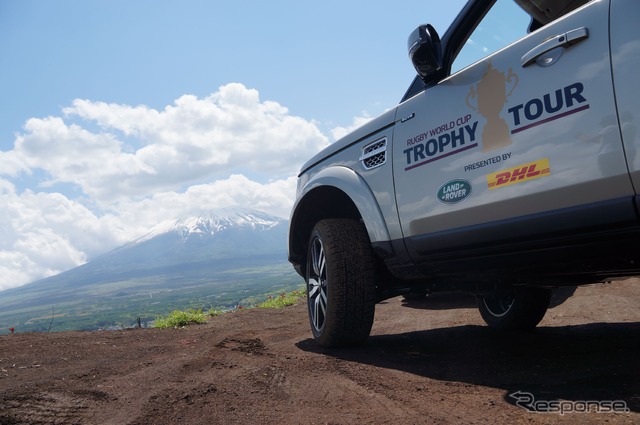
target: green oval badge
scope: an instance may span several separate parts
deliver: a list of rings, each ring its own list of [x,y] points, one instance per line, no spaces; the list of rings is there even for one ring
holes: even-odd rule
[[[442,185],[440,187],[437,192],[437,197],[440,202],[447,204],[455,204],[463,201],[472,193],[472,186],[467,180],[459,179],[455,179],[446,182]]]

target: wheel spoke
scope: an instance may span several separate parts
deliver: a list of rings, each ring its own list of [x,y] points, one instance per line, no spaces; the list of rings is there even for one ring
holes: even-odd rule
[[[310,257],[311,267],[307,285],[308,289],[309,309],[312,323],[315,329],[319,331],[323,328],[326,315],[327,306],[326,281],[326,259],[323,244],[319,238],[312,241]]]
[[[323,325],[326,312],[326,296],[323,290],[321,290],[319,295],[314,299],[313,312],[313,323],[316,330],[321,330]]]
[[[318,241],[314,241],[313,248],[312,257],[311,262],[312,260],[313,271],[317,277],[321,277],[324,270],[325,263],[325,259],[323,247],[321,241],[317,240]]]
[[[309,297],[312,298],[314,297],[320,288],[320,283],[317,279],[313,278],[309,278],[309,282],[308,287]]]
[[[320,330],[321,328],[319,306],[319,297],[316,297],[314,301],[313,312],[313,324],[316,330]]]
[[[320,250],[318,262],[318,276],[322,278],[325,274],[325,269],[326,261],[323,248],[321,245]]]
[[[327,301],[326,290],[323,288],[321,288],[319,296],[317,298],[319,302],[320,308],[322,309],[322,313],[323,317],[324,317],[326,313]]]

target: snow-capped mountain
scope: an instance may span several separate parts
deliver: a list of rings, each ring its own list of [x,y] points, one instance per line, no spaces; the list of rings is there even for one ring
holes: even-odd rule
[[[286,263],[287,231],[287,220],[249,209],[236,208],[206,212],[197,217],[185,217],[171,222],[161,223],[144,236],[91,260],[85,264],[57,275],[14,289],[19,292],[33,290],[40,291],[44,288],[74,288],[92,286],[119,281],[130,281],[133,285],[140,279],[158,279],[162,281],[180,281],[201,280],[221,271],[240,268],[247,269],[274,263]]]
[[[0,323],[6,314],[19,312],[27,306],[33,310],[23,314],[47,317],[54,304],[56,312],[65,316],[67,320],[90,320],[93,325],[118,319],[124,312],[137,311],[146,314],[166,308],[179,308],[183,305],[192,305],[194,300],[205,304],[226,306],[239,304],[252,295],[299,285],[300,279],[286,259],[288,221],[265,213],[249,209],[234,208],[204,212],[196,217],[187,217],[159,224],[145,235],[78,267],[48,278],[5,291],[0,299]],[[87,318],[87,311],[93,312],[91,319]]]
[[[136,268],[154,264],[165,266],[173,264],[184,264],[233,258],[244,258],[260,255],[280,255],[284,258],[286,254],[287,221],[283,219],[258,211],[244,208],[229,208],[201,213],[198,217],[184,217],[177,220],[163,222],[154,227],[149,233],[93,261],[116,260],[122,264],[130,264]]]
[[[167,233],[179,233],[184,240],[190,237],[210,237],[230,229],[250,229],[253,231],[268,231],[283,224],[286,220],[258,211],[245,208],[236,207],[234,208],[226,208],[203,212],[200,216],[183,217],[176,220],[167,220],[157,225],[145,235],[133,241],[128,245],[141,243]]]

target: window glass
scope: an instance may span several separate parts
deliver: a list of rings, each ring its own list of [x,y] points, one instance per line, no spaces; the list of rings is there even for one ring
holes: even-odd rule
[[[498,0],[476,27],[458,54],[452,65],[451,74],[456,72],[499,50],[525,36],[532,18],[512,0]]]

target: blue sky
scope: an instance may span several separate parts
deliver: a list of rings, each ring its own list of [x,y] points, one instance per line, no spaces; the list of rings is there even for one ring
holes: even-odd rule
[[[415,74],[405,52],[407,36],[419,24],[430,22],[442,33],[463,4],[463,0],[440,1],[356,2],[245,1],[85,0],[0,0],[0,265],[0,290],[21,285],[78,265],[148,231],[158,223],[212,208],[234,205],[253,206],[286,219],[294,197],[296,171],[306,159],[350,129],[396,105]]]

